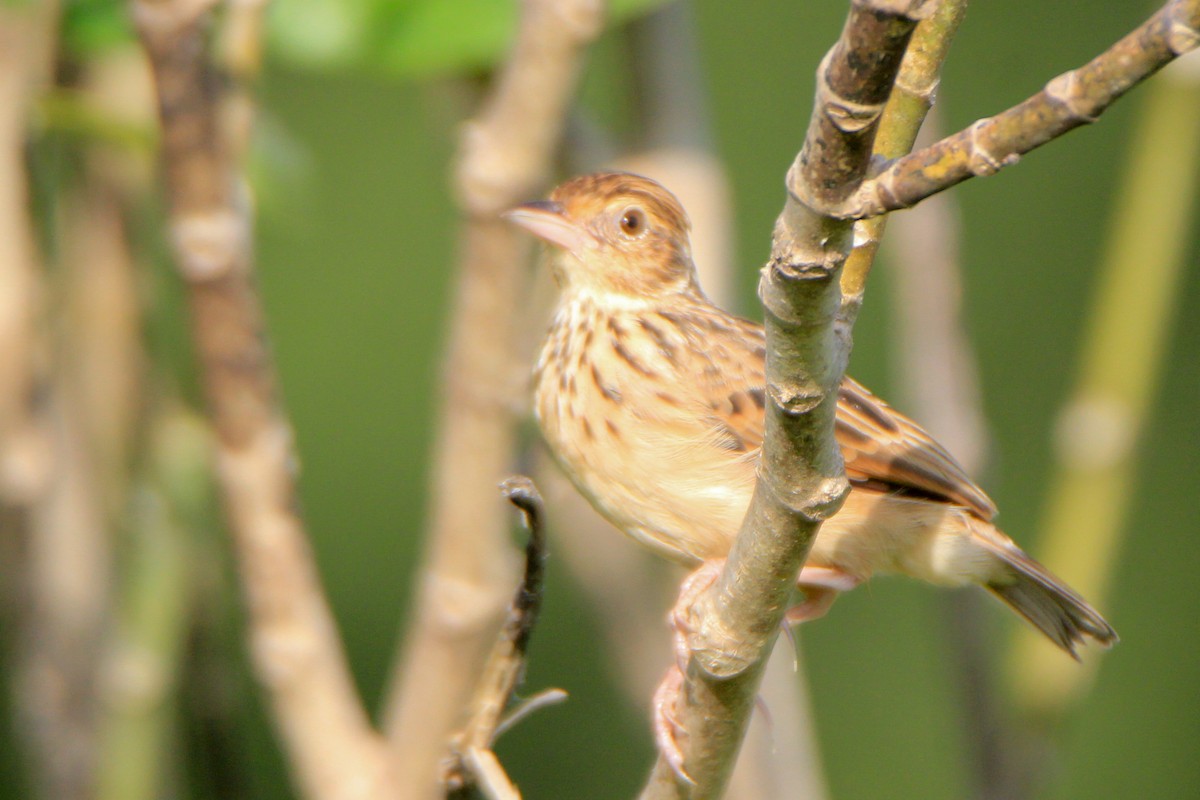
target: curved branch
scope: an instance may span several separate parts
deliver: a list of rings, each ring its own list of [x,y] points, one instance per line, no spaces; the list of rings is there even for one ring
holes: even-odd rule
[[[133,15],[155,76],[162,129],[171,242],[187,291],[192,320],[192,334],[217,443],[217,467],[247,605],[253,659],[305,795],[324,798],[394,796],[394,787],[382,743],[369,724],[346,664],[331,611],[325,601],[296,501],[295,456],[290,426],[278,399],[277,382],[267,343],[262,309],[254,282],[250,213],[239,189],[232,143],[221,134],[219,81],[213,71],[206,42],[213,0],[134,0]]]
[[[471,716],[466,726],[453,739],[443,781],[449,794],[457,796],[473,783],[479,783],[481,790],[489,780],[508,785],[502,766],[491,751],[493,744],[501,729],[507,727],[504,715],[525,671],[528,645],[542,605],[546,554],[543,500],[531,479],[520,475],[509,477],[499,486],[506,499],[521,511],[529,534],[525,555],[524,573],[471,701]],[[551,690],[551,697],[565,700],[566,694],[560,690]],[[510,788],[507,796],[519,797],[515,788]]]

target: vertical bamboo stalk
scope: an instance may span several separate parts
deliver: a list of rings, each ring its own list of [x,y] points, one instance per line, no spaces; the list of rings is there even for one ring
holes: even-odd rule
[[[1125,173],[1114,195],[1118,200],[1084,339],[1076,385],[1061,413],[1056,438],[1057,469],[1044,512],[1039,556],[1081,593],[1101,605],[1108,594],[1135,485],[1136,448],[1162,374],[1168,334],[1177,309],[1178,287],[1187,267],[1186,248],[1196,229],[1195,217],[1200,169],[1200,56],[1192,55],[1168,70],[1147,90]],[[1013,687],[1022,706],[1036,717],[1054,719],[1089,685],[1096,663],[1088,658],[1082,670],[1023,630],[1018,632],[1010,668]]]

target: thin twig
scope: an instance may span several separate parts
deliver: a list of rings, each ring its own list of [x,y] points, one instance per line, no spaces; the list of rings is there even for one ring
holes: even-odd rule
[[[520,794],[510,780],[492,751],[472,748],[465,754],[464,759],[475,779],[475,783],[487,800],[520,800]]]
[[[202,420],[167,403],[149,426],[146,462],[129,495],[126,549],[129,555],[122,579],[115,622],[108,636],[98,683],[102,712],[98,725],[98,758],[95,797],[99,800],[151,800],[167,793],[165,782],[174,758],[171,738],[173,703],[186,639],[189,595],[188,567],[196,535],[195,497],[204,497],[211,469],[210,435]]]
[[[490,753],[493,742],[504,722],[503,715],[524,673],[528,643],[540,611],[543,590],[545,557],[544,510],[542,500],[532,481],[524,476],[514,476],[503,481],[500,488],[505,497],[522,512],[529,533],[523,578],[510,606],[507,618],[496,640],[471,704],[471,718],[463,730],[452,739],[451,756],[442,781],[449,792],[459,792],[472,783],[486,784],[504,776],[503,769]],[[512,796],[519,796],[504,777],[505,792],[511,789]],[[488,767],[481,773],[479,767]]]
[[[832,219],[825,210],[838,207],[865,176],[878,122],[923,3],[857,3],[852,7],[840,39],[818,69],[817,99],[805,144],[788,175],[788,200],[776,226],[771,261],[763,271],[760,293],[766,311],[768,402],[764,443],[755,491],[746,518],[718,581],[698,598],[690,612],[689,669],[674,713],[684,733],[681,743],[689,786],[660,755],[643,798],[719,797],[732,769],[766,659],[773,644],[797,575],[821,521],[837,511],[848,489],[832,426],[837,391],[849,352],[849,323],[835,324],[840,307],[839,273],[851,246],[851,223]]]
[[[918,152],[900,159],[865,184],[834,213],[844,218],[863,219],[913,205],[931,195],[976,176],[986,176],[1017,162],[1021,156],[1083,124],[1094,122],[1116,99],[1171,61],[1200,45],[1200,0],[1173,0],[1108,50],[1085,65],[1052,79],[1042,91],[1003,113],[978,121],[968,128]]]
[[[277,398],[277,383],[267,342],[261,304],[254,284],[250,216],[228,143],[219,123],[219,81],[211,66],[206,33],[214,3],[209,0],[134,0],[134,17],[156,79],[173,252],[188,292],[193,339],[216,439],[218,477],[224,498],[248,609],[252,654],[294,767],[297,783],[308,797],[394,797],[395,787],[382,743],[372,730],[355,691],[331,613],[324,599],[296,501],[294,450],[290,426]]]
[[[460,722],[503,613],[516,571],[503,507],[490,489],[511,467],[515,443],[517,396],[523,382],[514,352],[517,338],[514,312],[524,291],[526,241],[498,218],[501,211],[536,194],[549,173],[586,46],[600,31],[604,9],[600,0],[524,0],[514,49],[478,117],[464,128],[456,177],[458,199],[464,218],[461,259],[442,383],[442,411],[435,443],[429,531],[412,628],[396,666],[386,712],[386,726],[399,773],[405,776],[405,797],[438,797],[438,761],[445,755],[449,734]]]

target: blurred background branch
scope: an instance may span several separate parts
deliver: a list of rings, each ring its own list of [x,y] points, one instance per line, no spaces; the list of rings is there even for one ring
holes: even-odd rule
[[[34,192],[26,168],[28,120],[36,99],[53,79],[59,9],[55,3],[0,7],[0,215],[0,534],[4,539],[4,582],[18,631],[14,685],[17,717],[27,733],[24,743],[31,762],[31,782],[40,795],[68,799],[89,797],[95,760],[96,697],[93,691],[103,627],[107,620],[109,555],[103,508],[88,460],[85,398],[73,393],[71,369],[58,357],[72,345],[48,319],[51,311],[46,268],[32,206]]]
[[[351,679],[331,613],[324,598],[296,500],[292,431],[281,405],[260,302],[253,278],[253,231],[249,205],[235,159],[244,149],[222,124],[220,87],[206,40],[213,3],[169,0],[135,0],[132,12],[155,77],[161,126],[170,241],[188,294],[193,340],[216,443],[216,471],[228,518],[248,611],[250,649],[294,768],[293,780],[306,796],[325,798],[391,797],[396,790],[381,739],[372,730]]]
[[[953,193],[943,193],[930,198],[890,222],[883,249],[885,260],[890,261],[890,300],[895,319],[893,359],[899,403],[917,418],[928,421],[928,429],[972,475],[986,475],[988,440],[978,369],[962,315],[961,213]],[[961,589],[938,599],[947,622],[943,630],[960,701],[961,738],[969,753],[972,797],[1016,800],[1020,795],[1018,754],[1029,750],[1019,745],[1005,713],[987,640],[986,601],[975,592]],[[942,128],[936,108],[930,115],[916,145],[937,139]],[[886,216],[866,221],[865,226],[890,218]]]
[[[548,179],[587,46],[602,28],[604,5],[600,0],[525,0],[512,51],[476,118],[463,126],[454,186],[462,221],[459,262],[449,337],[443,364],[439,426],[434,444],[428,527],[415,611],[387,700],[386,725],[399,774],[405,776],[405,797],[426,798],[438,795],[438,762],[445,755],[450,732],[459,724],[500,622],[517,573],[506,511],[493,488],[515,460],[518,409],[523,408],[523,365],[517,361],[516,310],[527,293],[526,256],[529,244],[498,217],[502,211],[536,194]]]

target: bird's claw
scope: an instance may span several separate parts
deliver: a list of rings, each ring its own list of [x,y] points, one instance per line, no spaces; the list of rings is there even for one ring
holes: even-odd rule
[[[678,779],[690,785],[696,785],[684,769],[684,756],[678,740],[680,735],[687,733],[676,717],[676,707],[683,685],[683,672],[675,665],[671,665],[654,694],[652,704],[654,738],[660,754],[670,767]]]

